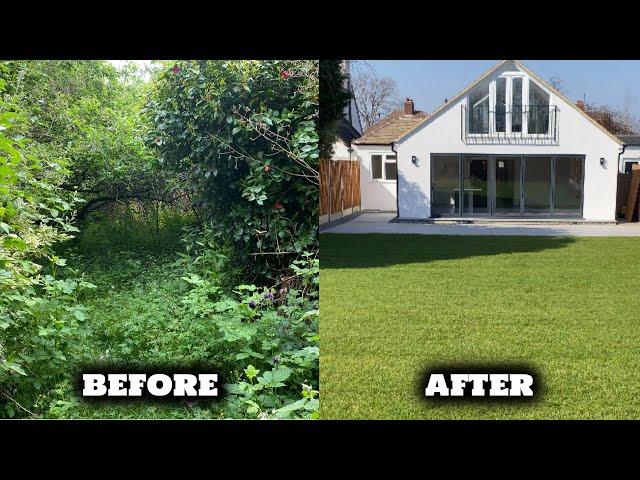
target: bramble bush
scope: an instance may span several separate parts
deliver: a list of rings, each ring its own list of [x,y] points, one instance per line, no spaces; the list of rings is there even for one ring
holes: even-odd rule
[[[182,278],[192,287],[182,300],[184,311],[171,330],[170,340],[190,352],[189,362],[214,364],[228,383],[223,387],[230,394],[225,398],[224,415],[231,418],[316,418],[318,410],[319,339],[318,326],[319,261],[313,253],[305,252],[290,267],[278,283],[269,288],[252,285],[237,285],[229,295],[221,288],[219,279],[191,272]],[[185,341],[182,337],[186,331],[204,336],[206,343],[194,356],[193,346],[199,343],[195,337]],[[202,330],[195,332],[185,325],[199,325]],[[219,260],[225,261],[225,255],[218,255]]]

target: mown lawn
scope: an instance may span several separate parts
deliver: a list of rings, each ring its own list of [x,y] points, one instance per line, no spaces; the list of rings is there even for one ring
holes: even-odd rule
[[[640,259],[637,254],[640,239],[622,238],[484,237],[400,235],[321,235],[321,417],[327,419],[521,419],[640,418]],[[541,391],[536,400],[526,403],[428,402],[420,396],[420,380],[425,369],[445,365],[519,364],[529,367],[540,376]]]

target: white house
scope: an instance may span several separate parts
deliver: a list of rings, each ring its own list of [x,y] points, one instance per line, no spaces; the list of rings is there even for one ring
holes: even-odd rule
[[[624,148],[621,156],[621,160],[619,165],[620,173],[631,173],[632,165],[640,163],[640,135],[619,135],[618,137],[624,144]]]
[[[482,75],[461,92],[430,114],[415,111],[411,100],[407,99],[403,108],[367,130],[352,144],[361,164],[361,201],[363,210],[397,211],[399,219],[459,218],[478,219],[511,217],[564,219],[614,222],[618,170],[624,168],[622,155],[625,141],[609,133],[576,105],[551,87],[518,61],[502,61]],[[626,154],[632,155],[633,148],[627,147]]]

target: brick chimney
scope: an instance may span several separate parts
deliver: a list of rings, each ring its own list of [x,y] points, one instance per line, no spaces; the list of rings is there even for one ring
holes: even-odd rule
[[[585,107],[584,102],[585,101],[580,100],[576,101],[576,105],[580,110],[585,111]]]
[[[412,99],[408,98],[404,101],[404,114],[407,115],[413,115],[414,113],[414,103]]]

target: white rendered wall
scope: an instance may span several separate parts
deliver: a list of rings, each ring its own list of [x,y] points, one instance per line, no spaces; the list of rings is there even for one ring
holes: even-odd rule
[[[341,140],[337,140],[333,145],[333,151],[332,160],[355,160],[356,158],[354,152],[350,153],[346,144]]]
[[[580,113],[560,99],[551,94],[551,103],[557,105],[558,137],[558,145],[468,145],[463,142],[461,136],[461,110],[466,101],[466,96],[438,114],[398,143],[396,147],[398,154],[399,218],[410,219],[423,219],[430,216],[430,154],[494,154],[585,155],[585,175],[583,216],[585,220],[610,221],[615,220],[615,211],[618,165],[618,157],[621,147]],[[607,167],[603,168],[600,164],[601,157],[606,159]],[[417,165],[412,164],[411,156],[417,156]]]
[[[393,154],[391,146],[357,145],[353,145],[354,151],[357,156],[360,163],[361,210],[397,211],[397,206],[396,195],[397,181],[387,181],[372,179],[371,173],[370,154]]]

